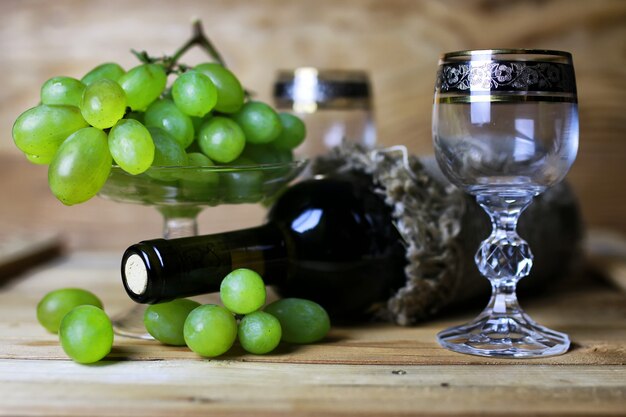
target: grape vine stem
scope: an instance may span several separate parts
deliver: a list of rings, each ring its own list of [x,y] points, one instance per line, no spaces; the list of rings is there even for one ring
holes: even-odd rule
[[[209,39],[205,34],[201,22],[198,20],[194,20],[192,27],[192,36],[182,47],[177,50],[171,58],[169,58],[168,66],[166,67],[166,71],[171,71],[177,63],[178,61],[187,51],[195,46],[199,46],[201,48],[213,59],[222,66],[227,67],[221,55],[217,50]]]
[[[225,67],[227,66],[221,55],[210,40],[205,34],[203,29],[202,24],[199,20],[195,20],[192,25],[192,37],[184,44],[171,56],[165,56],[161,58],[150,57],[146,51],[139,52],[134,50],[130,50],[142,63],[151,63],[160,62],[164,65],[167,75],[177,71],[177,69],[184,70],[183,66],[178,64],[178,60],[188,51],[194,47],[197,46],[204,50],[214,61]]]

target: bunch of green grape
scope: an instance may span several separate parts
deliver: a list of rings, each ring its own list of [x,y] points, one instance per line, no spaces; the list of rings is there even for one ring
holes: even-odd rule
[[[212,166],[216,164],[241,165],[284,162],[291,159],[291,150],[299,145],[306,136],[305,124],[298,118],[288,113],[278,113],[268,104],[248,99],[240,81],[229,69],[217,62],[202,63],[194,67],[173,63],[165,59],[151,59],[127,71],[115,63],[103,63],[79,79],[63,76],[51,78],[41,87],[40,104],[22,113],[13,124],[13,137],[16,145],[34,164],[48,164],[48,182],[52,193],[66,205],[82,203],[95,196],[108,179],[113,163],[133,176],[143,173],[154,166]],[[167,86],[170,73],[175,76],[171,85]]]
[[[254,354],[264,354],[273,351],[281,341],[302,344],[314,343],[324,338],[330,329],[330,319],[323,307],[312,301],[295,298],[280,299],[262,308],[266,301],[266,288],[260,275],[250,269],[236,269],[225,277],[220,288],[220,296],[223,306],[212,304],[202,305],[193,300],[179,299],[149,306],[144,313],[144,325],[149,334],[164,344],[178,346],[187,346],[196,353],[205,357],[216,357],[228,352],[237,339],[245,350]],[[105,312],[100,299],[89,291],[75,288],[64,288],[47,293],[37,305],[37,319],[44,328],[53,333],[58,333],[61,345],[66,354],[75,361],[81,363],[94,363],[106,357],[112,349],[114,338],[111,321]]]
[[[237,339],[245,351],[255,354],[264,354],[273,351],[279,344],[281,340],[292,343],[313,343],[324,338],[330,328],[330,321],[327,313],[322,307],[311,301],[293,298],[282,299],[269,304],[264,310],[260,310],[266,302],[266,289],[261,276],[252,270],[242,268],[233,271],[223,279],[220,289],[220,296],[223,306],[212,304],[201,305],[193,300],[181,299],[149,306],[144,315],[144,323],[147,330],[156,340],[169,345],[186,345],[194,352],[205,357],[216,357],[228,352]]]

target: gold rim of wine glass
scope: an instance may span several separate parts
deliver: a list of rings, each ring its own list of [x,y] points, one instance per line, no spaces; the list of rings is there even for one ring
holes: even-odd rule
[[[545,49],[510,48],[499,48],[497,49],[490,49],[468,50],[455,51],[442,54],[440,58],[442,60],[453,58],[473,56],[494,55],[531,55],[554,56],[565,58],[571,63],[572,59],[572,54],[565,51]]]

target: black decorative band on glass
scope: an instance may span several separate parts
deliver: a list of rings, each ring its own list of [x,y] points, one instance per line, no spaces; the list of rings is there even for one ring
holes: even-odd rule
[[[576,94],[576,87],[573,66],[559,63],[538,61],[494,61],[472,61],[460,63],[446,63],[441,65],[438,71],[436,89],[442,93],[452,93],[456,92],[469,93],[475,91],[521,91]]]
[[[338,99],[370,99],[370,88],[369,83],[361,81],[330,81],[318,79],[314,86],[314,92],[308,93],[316,102],[321,103]],[[275,99],[292,101],[297,98],[293,80],[278,82],[274,85],[274,97]]]

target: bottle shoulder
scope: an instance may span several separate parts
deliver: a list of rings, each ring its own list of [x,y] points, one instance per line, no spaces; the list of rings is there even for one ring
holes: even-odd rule
[[[316,247],[327,255],[334,254],[338,257],[371,253],[387,250],[390,243],[397,241],[399,237],[394,227],[390,209],[381,198],[373,192],[370,179],[366,177],[348,176],[306,180],[294,185],[280,197],[269,213],[269,220],[280,225],[297,245],[308,248]]]

